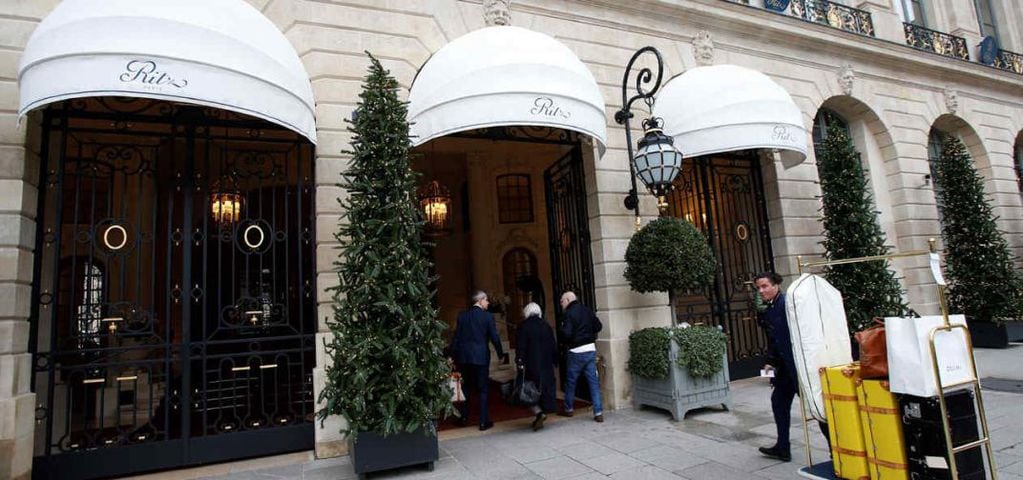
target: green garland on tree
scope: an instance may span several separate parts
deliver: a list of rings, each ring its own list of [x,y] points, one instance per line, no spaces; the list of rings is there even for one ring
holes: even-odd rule
[[[339,276],[339,286],[333,289],[333,319],[327,323],[333,335],[324,347],[332,360],[326,369],[326,385],[319,398],[326,405],[318,413],[321,421],[329,415],[342,415],[349,422],[342,433],[374,432],[383,435],[432,427],[432,421],[450,408],[450,392],[444,384],[449,371],[442,353],[444,325],[432,305],[433,292],[426,249],[420,237],[424,222],[415,202],[416,175],[411,169],[409,154],[410,143],[406,104],[398,99],[396,81],[373,56],[354,119],[348,129],[353,135],[350,166],[339,185],[350,195],[338,200],[345,212],[334,236],[340,244],[339,258],[335,263]]]
[[[936,181],[941,187],[938,191],[938,202],[942,215],[942,233],[945,245],[945,267],[949,282],[948,299],[952,312],[965,314],[970,321],[1000,322],[1006,319],[1019,319],[1023,313],[1023,280],[1015,270],[1007,242],[998,230],[992,210],[984,190],[982,179],[975,169],[964,144],[953,135],[944,135],[942,154],[936,163]]]
[[[824,246],[827,258],[832,260],[888,254],[890,248],[885,245],[885,235],[878,222],[876,208],[859,155],[845,129],[838,125],[832,125],[817,155],[818,170],[822,192],[822,221],[825,235]],[[826,272],[826,279],[842,293],[848,323],[851,331],[859,331],[869,326],[873,317],[903,316],[908,308],[903,299],[903,292],[887,261],[879,261],[831,266]]]

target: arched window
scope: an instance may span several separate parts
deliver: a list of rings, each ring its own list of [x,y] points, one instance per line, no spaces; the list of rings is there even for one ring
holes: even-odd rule
[[[850,132],[848,123],[845,119],[835,112],[829,109],[821,108],[815,118],[812,131],[812,135],[815,151],[819,151],[823,144],[823,142],[827,137],[827,132],[831,127],[836,125],[841,127],[849,136]]]
[[[499,223],[529,223],[534,221],[530,179],[529,174],[508,174],[497,177],[496,183],[498,200]]]
[[[523,320],[522,309],[530,302],[537,302],[543,309],[543,287],[538,277],[537,260],[534,254],[530,250],[523,248],[516,248],[507,252],[502,259],[503,283],[505,293],[510,299],[506,309],[506,315],[508,327],[508,340],[514,345],[515,327]]]

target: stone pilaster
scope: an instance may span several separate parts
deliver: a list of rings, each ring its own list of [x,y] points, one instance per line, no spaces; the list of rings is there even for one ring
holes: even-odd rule
[[[902,21],[897,12],[891,0],[859,0],[853,3],[853,7],[870,12],[873,24],[876,38],[899,43],[905,43],[905,35]]]

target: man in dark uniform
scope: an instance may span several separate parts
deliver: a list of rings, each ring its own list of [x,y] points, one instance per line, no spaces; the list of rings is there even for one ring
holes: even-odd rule
[[[797,380],[791,342],[786,314],[785,295],[781,290],[782,277],[776,273],[766,272],[757,275],[754,281],[759,295],[767,308],[759,314],[759,320],[766,330],[768,341],[768,363],[763,368],[774,372],[772,383],[774,387],[771,397],[772,410],[777,430],[777,443],[771,447],[760,447],[759,451],[763,454],[786,462],[791,460],[790,443],[791,404],[798,391]]]
[[[508,357],[502,347],[493,316],[487,310],[489,302],[486,292],[478,291],[472,296],[473,306],[459,314],[455,331],[450,348],[463,380],[465,399],[460,408],[462,422],[467,423],[469,416],[469,404],[474,393],[478,393],[480,403],[479,430],[486,430],[494,426],[489,417],[488,403],[489,397],[489,377],[490,353],[488,342],[492,343],[497,354],[507,363]]]

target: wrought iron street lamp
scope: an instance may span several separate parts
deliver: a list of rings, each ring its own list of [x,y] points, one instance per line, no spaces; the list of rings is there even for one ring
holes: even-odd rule
[[[638,142],[638,149],[634,154],[629,120],[635,116],[631,111],[632,104],[638,100],[643,100],[651,111],[654,101],[654,96],[660,87],[663,74],[663,60],[658,50],[650,45],[637,51],[630,60],[623,75],[622,90],[622,107],[615,115],[615,121],[625,127],[627,148],[629,156],[632,187],[625,201],[625,207],[635,211],[637,227],[640,223],[639,204],[636,181],[637,175],[650,192],[658,198],[658,206],[662,213],[667,206],[666,197],[672,190],[674,181],[681,169],[683,157],[682,153],[674,147],[672,138],[662,133],[663,120],[653,117],[643,120],[642,125],[645,131],[644,137]],[[636,61],[647,52],[653,54],[657,63],[656,78],[649,67],[642,68],[635,77],[635,95],[628,97],[628,89],[631,72]]]

